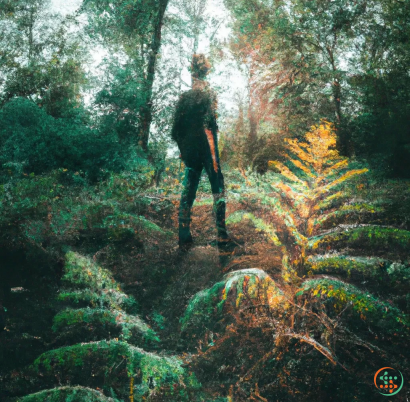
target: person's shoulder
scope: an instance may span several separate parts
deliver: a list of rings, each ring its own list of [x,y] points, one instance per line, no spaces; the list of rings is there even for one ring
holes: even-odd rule
[[[202,95],[203,93],[203,91],[198,89],[189,89],[181,94],[181,97],[185,98],[198,97]]]
[[[179,96],[179,100],[181,103],[181,101],[183,102],[188,100],[193,99],[196,97],[196,94],[194,90],[192,89],[189,90],[184,92]]]
[[[182,93],[179,98],[179,104],[184,104],[182,105],[190,104],[194,105],[195,104],[200,104],[204,102],[207,102],[210,98],[208,91],[206,91],[195,89],[191,89],[187,91]]]

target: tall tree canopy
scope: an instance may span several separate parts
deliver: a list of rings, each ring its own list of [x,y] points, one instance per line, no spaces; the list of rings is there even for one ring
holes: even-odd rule
[[[398,174],[406,174],[394,161],[400,160],[403,164],[408,158],[409,130],[404,122],[399,130],[392,129],[394,122],[387,123],[386,116],[394,116],[393,121],[408,121],[408,100],[402,97],[407,93],[409,26],[408,4],[395,1],[358,1],[354,2],[342,1],[266,1],[260,0],[232,2],[227,0],[226,4],[234,14],[234,33],[232,47],[239,60],[250,65],[253,91],[259,90],[258,99],[265,95],[276,109],[273,113],[282,117],[279,121],[280,129],[298,135],[314,122],[323,117],[335,122],[338,130],[338,141],[341,152],[349,155],[355,154],[370,155],[378,159],[386,157],[390,168]],[[400,88],[392,88],[393,82],[400,83]],[[387,130],[391,135],[381,135]]]
[[[155,1],[151,0],[133,1],[126,0],[117,2],[85,0],[82,7],[88,13],[90,20],[90,30],[94,36],[122,51],[129,61],[129,67],[135,70],[134,77],[128,76],[131,80],[137,81],[139,88],[138,95],[139,99],[138,104],[128,105],[138,114],[138,125],[134,135],[144,150],[148,150],[150,127],[153,119],[152,112],[152,104],[153,88],[157,63],[160,47],[165,14],[169,0],[161,0]]]

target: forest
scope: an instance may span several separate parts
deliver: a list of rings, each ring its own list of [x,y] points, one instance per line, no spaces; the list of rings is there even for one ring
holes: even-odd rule
[[[345,402],[410,401],[410,0],[0,0],[0,401],[9,402],[243,402],[293,402],[328,401]]]

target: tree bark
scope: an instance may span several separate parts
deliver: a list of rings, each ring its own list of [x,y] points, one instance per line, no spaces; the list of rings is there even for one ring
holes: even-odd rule
[[[28,54],[29,64],[30,64],[32,59],[33,53],[34,39],[33,39],[34,19],[34,9],[32,8],[30,8],[30,12],[29,29],[28,35],[29,43],[29,56]]]
[[[249,152],[248,150],[249,160],[253,159],[251,157],[256,155],[257,149],[256,150],[258,131],[258,124],[259,122],[257,108],[257,94],[255,93],[254,80],[254,61],[252,61],[250,69],[249,88],[249,104],[248,109],[249,129],[248,140]]]
[[[157,57],[161,46],[162,28],[165,13],[169,0],[158,0],[158,8],[156,17],[154,23],[154,30],[151,42],[148,60],[147,72],[145,82],[145,94],[146,96],[145,103],[141,108],[140,113],[141,119],[139,137],[139,142],[143,150],[147,151],[151,125],[153,117],[152,112],[152,103],[153,87],[155,76],[155,71],[157,63]]]
[[[337,132],[337,147],[340,153],[345,156],[351,156],[350,141],[348,134],[344,125],[344,122],[341,104],[342,91],[341,90],[341,84],[337,72],[337,68],[334,56],[333,50],[336,44],[337,38],[335,34],[334,43],[331,49],[327,46],[327,50],[332,69],[334,75],[332,85],[333,99],[335,107],[336,124]]]
[[[335,46],[335,42],[331,48],[327,47],[327,50],[329,58],[333,73],[333,81],[332,86],[333,98],[335,106],[335,111],[337,122],[340,124],[342,120],[341,101],[341,90],[339,78],[337,76],[337,68],[333,52]],[[335,40],[336,43],[336,37]]]

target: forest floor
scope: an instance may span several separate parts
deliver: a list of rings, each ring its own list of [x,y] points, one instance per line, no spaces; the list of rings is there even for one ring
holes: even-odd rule
[[[282,216],[272,191],[263,186],[278,186],[274,176],[241,178],[239,172],[227,171],[227,227],[237,246],[231,253],[217,248],[213,199],[204,176],[193,207],[191,229],[195,245],[186,253],[178,249],[178,214],[181,180],[164,181],[163,187],[135,190],[131,197],[125,180],[97,189],[89,197],[75,198],[79,210],[70,206],[71,198],[56,200],[69,206],[71,215],[67,219],[59,212],[64,209],[59,203],[40,217],[45,220],[44,231],[51,239],[46,242],[40,237],[34,249],[37,257],[32,258],[27,250],[17,248],[9,257],[13,263],[26,267],[29,260],[39,265],[27,272],[37,285],[25,290],[22,279],[16,279],[8,303],[8,317],[6,332],[0,335],[4,342],[0,350],[7,365],[0,374],[0,386],[5,385],[6,394],[22,396],[47,388],[61,392],[64,384],[93,388],[125,400],[129,379],[126,370],[102,375],[98,381],[91,378],[89,373],[72,366],[64,351],[68,348],[84,348],[85,352],[76,351],[94,371],[106,367],[98,360],[116,356],[117,341],[121,347],[138,347],[159,358],[181,358],[187,373],[195,373],[202,386],[202,391],[190,390],[183,400],[228,401],[228,389],[235,384],[236,401],[246,401],[251,394],[259,401],[301,401],[299,392],[306,392],[305,401],[319,391],[321,401],[334,396],[333,381],[349,383],[359,374],[360,378],[350,395],[359,394],[358,401],[367,401],[372,392],[372,372],[384,364],[399,364],[407,361],[407,354],[403,348],[407,334],[409,252],[410,246],[408,199],[410,188],[407,182],[354,183],[344,191],[352,198],[331,208],[332,219],[319,227],[314,235],[327,241],[311,249],[305,271],[298,279],[297,284],[286,278],[285,254],[297,251],[293,221],[303,230],[306,219],[300,217],[294,203]],[[124,297],[133,296],[139,308],[127,314],[148,324],[161,339],[156,345],[117,333],[121,322],[109,328],[101,319],[101,313],[118,315],[118,305],[107,302],[105,284],[101,287],[99,276],[104,271]],[[47,360],[50,352],[56,354],[58,376],[47,377],[47,368],[39,366],[35,381],[27,367],[40,357]],[[60,295],[72,291],[71,297],[89,292],[100,297],[98,302],[89,304],[87,299],[61,303]],[[107,341],[113,349],[92,358],[87,348]],[[54,271],[57,256],[62,262],[52,276],[45,268],[50,254]],[[70,271],[74,268],[88,273],[80,284]],[[214,346],[204,348],[209,333],[219,337]],[[259,379],[240,384],[255,367]],[[140,392],[162,402],[147,388],[145,379]],[[320,371],[307,386],[303,379],[316,369]],[[68,325],[57,328],[65,314],[72,314]],[[58,232],[49,228],[66,227],[73,220],[72,230]],[[274,351],[273,344],[279,351],[277,356],[264,363],[264,359]],[[97,318],[82,319],[84,312],[95,313]],[[250,310],[259,302],[269,310]],[[267,292],[269,302],[259,294],[259,288]],[[203,296],[202,305],[194,302],[199,294]],[[336,365],[336,350],[343,364]],[[78,259],[78,265],[69,262],[70,258]],[[131,216],[139,216],[140,220],[127,220]],[[216,398],[208,400],[201,392]],[[100,194],[106,194],[108,201],[102,200]]]
[[[164,216],[162,228],[172,231],[173,235],[159,244],[151,243],[144,250],[143,254],[133,252],[121,255],[121,263],[114,261],[108,264],[100,252],[97,261],[110,269],[118,281],[122,283],[124,292],[135,297],[140,304],[148,320],[161,335],[162,342],[171,350],[178,350],[179,320],[183,315],[190,300],[197,292],[210,287],[230,271],[247,268],[262,268],[274,278],[280,279],[280,259],[276,249],[271,246],[262,233],[257,233],[252,226],[244,222],[231,226],[229,232],[236,244],[236,248],[229,252],[219,250],[217,244],[215,219],[212,194],[199,193],[193,206],[191,228],[194,244],[188,251],[179,251],[177,235],[179,196],[170,196],[164,197],[173,203],[174,208],[169,215]],[[152,318],[153,311],[166,319],[159,328]],[[227,206],[227,216],[231,215],[239,206],[228,201]]]

